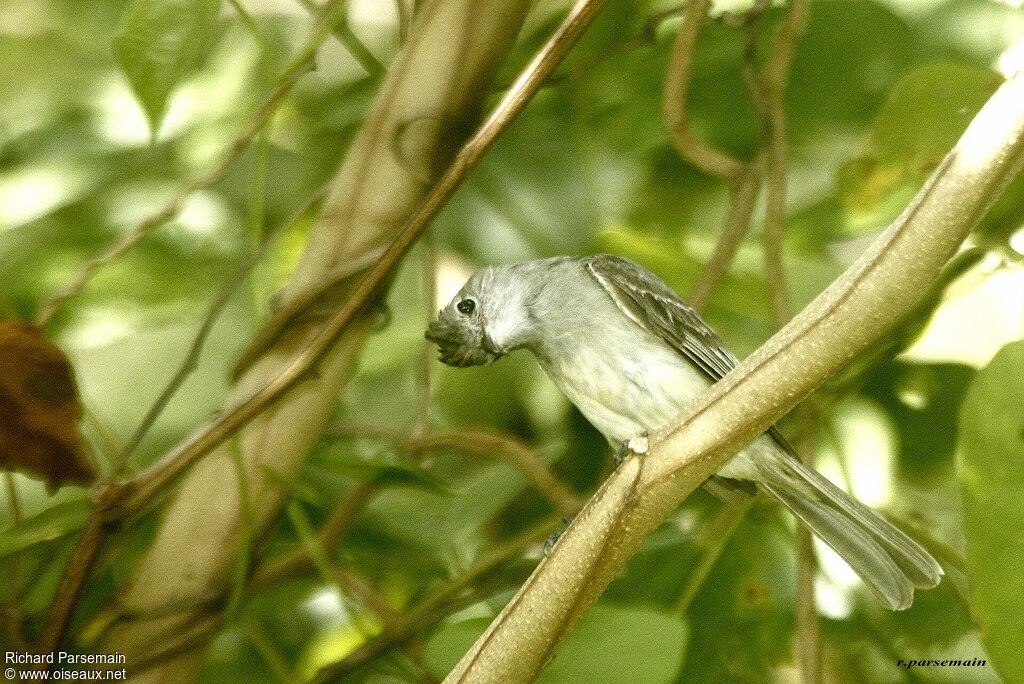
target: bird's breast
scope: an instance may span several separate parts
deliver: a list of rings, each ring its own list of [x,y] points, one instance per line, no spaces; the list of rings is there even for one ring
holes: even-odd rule
[[[599,340],[577,340],[545,358],[541,358],[542,365],[553,380],[589,421],[613,443],[624,441],[642,432],[650,432],[660,427],[703,393],[711,384],[710,380],[684,358],[658,340],[641,335],[632,335],[622,340],[604,334]]]

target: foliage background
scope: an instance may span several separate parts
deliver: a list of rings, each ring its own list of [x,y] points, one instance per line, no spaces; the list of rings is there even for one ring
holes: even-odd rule
[[[432,227],[431,251],[419,246],[405,262],[388,297],[392,316],[362,355],[360,374],[339,399],[337,435],[326,437],[291,490],[293,498],[267,545],[266,557],[296,547],[359,482],[380,486],[325,563],[356,575],[399,616],[522,531],[559,513],[509,461],[443,448],[412,454],[405,443],[368,434],[368,424],[405,436],[421,421],[422,330],[435,303],[423,283],[434,279],[441,302],[479,265],[565,253],[616,252],[640,260],[686,295],[715,243],[729,203],[726,186],[688,167],[671,147],[660,116],[664,71],[677,21],[656,19],[671,3],[612,0],[556,77],[503,136]],[[970,256],[888,346],[821,390],[812,442],[820,468],[910,529],[946,563],[950,578],[899,615],[883,611],[835,556],[824,552],[817,584],[826,676],[829,681],[999,681],[993,667],[897,669],[895,661],[929,657],[988,658],[1008,682],[1024,677],[1011,637],[1024,588],[1012,559],[1024,553],[1018,536],[1022,477],[1019,396],[1024,350],[1008,346],[989,375],[982,370],[1001,347],[1024,336],[1023,185],[1019,178],[972,238]],[[29,318],[92,257],[206,171],[245,125],[311,22],[301,2],[192,3],[194,21],[168,75],[141,70],[130,15],[142,4],[85,0],[20,0],[0,11],[0,304],[8,315]],[[784,254],[789,289],[798,307],[818,293],[905,204],[1002,77],[1024,62],[1024,15],[1017,6],[986,0],[824,0],[812,3],[808,29],[797,45],[786,97],[789,178]],[[224,277],[333,175],[379,83],[338,41],[330,40],[274,118],[222,180],[192,194],[179,215],[93,279],[46,329],[73,360],[87,413],[83,429],[104,471],[176,368]],[[761,681],[793,678],[795,538],[792,522],[768,503],[758,503],[726,539],[714,525],[720,502],[700,492],[652,537],[544,674],[544,681]],[[323,564],[232,601],[227,623],[210,642],[202,681],[301,680],[387,629],[386,619]],[[456,371],[430,362],[429,424],[434,431],[491,429],[529,445],[580,498],[593,489],[610,468],[606,444],[523,354],[491,367]],[[225,397],[229,368],[269,311],[271,295],[287,280],[311,220],[308,212],[285,226],[217,322],[199,364],[137,451],[134,468],[152,461],[203,422]],[[89,506],[87,490],[67,486],[51,498],[36,481],[15,475],[20,511],[0,510],[0,571],[9,626],[22,617],[34,635]],[[467,599],[440,608],[409,644],[374,661],[358,677],[420,679],[444,675],[538,559],[544,535],[471,583]],[[715,20],[702,30],[689,107],[699,133],[742,158],[757,149],[760,133],[741,80],[744,32]],[[770,335],[775,325],[762,266],[758,213],[751,233],[712,300],[706,316],[741,357]],[[75,620],[73,647],[87,652],[103,626],[106,606],[151,538],[157,521],[152,515],[120,534],[105,554]],[[393,3],[350,2],[348,24],[383,65],[395,57],[400,37]],[[566,2],[538,2],[498,80],[507,84],[558,22]],[[722,551],[686,607],[679,600],[701,561]]]

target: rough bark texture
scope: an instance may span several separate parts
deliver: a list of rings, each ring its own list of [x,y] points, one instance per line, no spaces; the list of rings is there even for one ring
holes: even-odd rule
[[[529,6],[528,0],[437,0],[420,8],[409,40],[389,74],[330,189],[327,200],[293,280],[280,299],[282,308],[316,290],[338,270],[389,243],[476,123],[494,73],[516,37]],[[188,634],[219,618],[204,609],[203,601],[224,591],[239,555],[243,530],[237,457],[244,465],[255,533],[260,534],[278,514],[283,500],[279,488],[262,474],[264,463],[285,476],[296,475],[331,415],[339,392],[350,377],[371,325],[363,319],[352,324],[312,377],[301,382],[238,435],[206,457],[183,479],[132,584],[119,597],[122,618],[99,650],[125,653],[129,667],[157,659],[152,665],[134,676],[137,681],[176,682],[192,680],[199,669],[205,637],[188,644]],[[315,316],[294,320],[240,377],[227,404],[247,396],[286,364],[317,329]]]

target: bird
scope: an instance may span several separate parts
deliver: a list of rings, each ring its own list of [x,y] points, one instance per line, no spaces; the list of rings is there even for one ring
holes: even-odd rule
[[[520,348],[532,353],[544,371],[590,423],[615,447],[652,432],[675,417],[738,364],[738,359],[696,311],[658,277],[631,260],[617,255],[598,254],[583,256],[562,256],[487,267],[475,272],[426,329],[426,338],[438,346],[440,362],[456,367],[487,365]],[[902,611],[911,605],[915,589],[936,587],[944,573],[941,566],[920,544],[795,456],[792,448],[773,425],[719,469],[713,479],[731,487],[757,486],[779,501],[850,566],[889,609]]]

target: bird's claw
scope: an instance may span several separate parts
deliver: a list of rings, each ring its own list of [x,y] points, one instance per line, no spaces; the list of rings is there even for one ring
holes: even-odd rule
[[[612,457],[617,468],[626,458],[630,452],[640,455],[646,454],[649,448],[649,441],[647,433],[640,433],[629,439],[622,442],[616,449]]]

